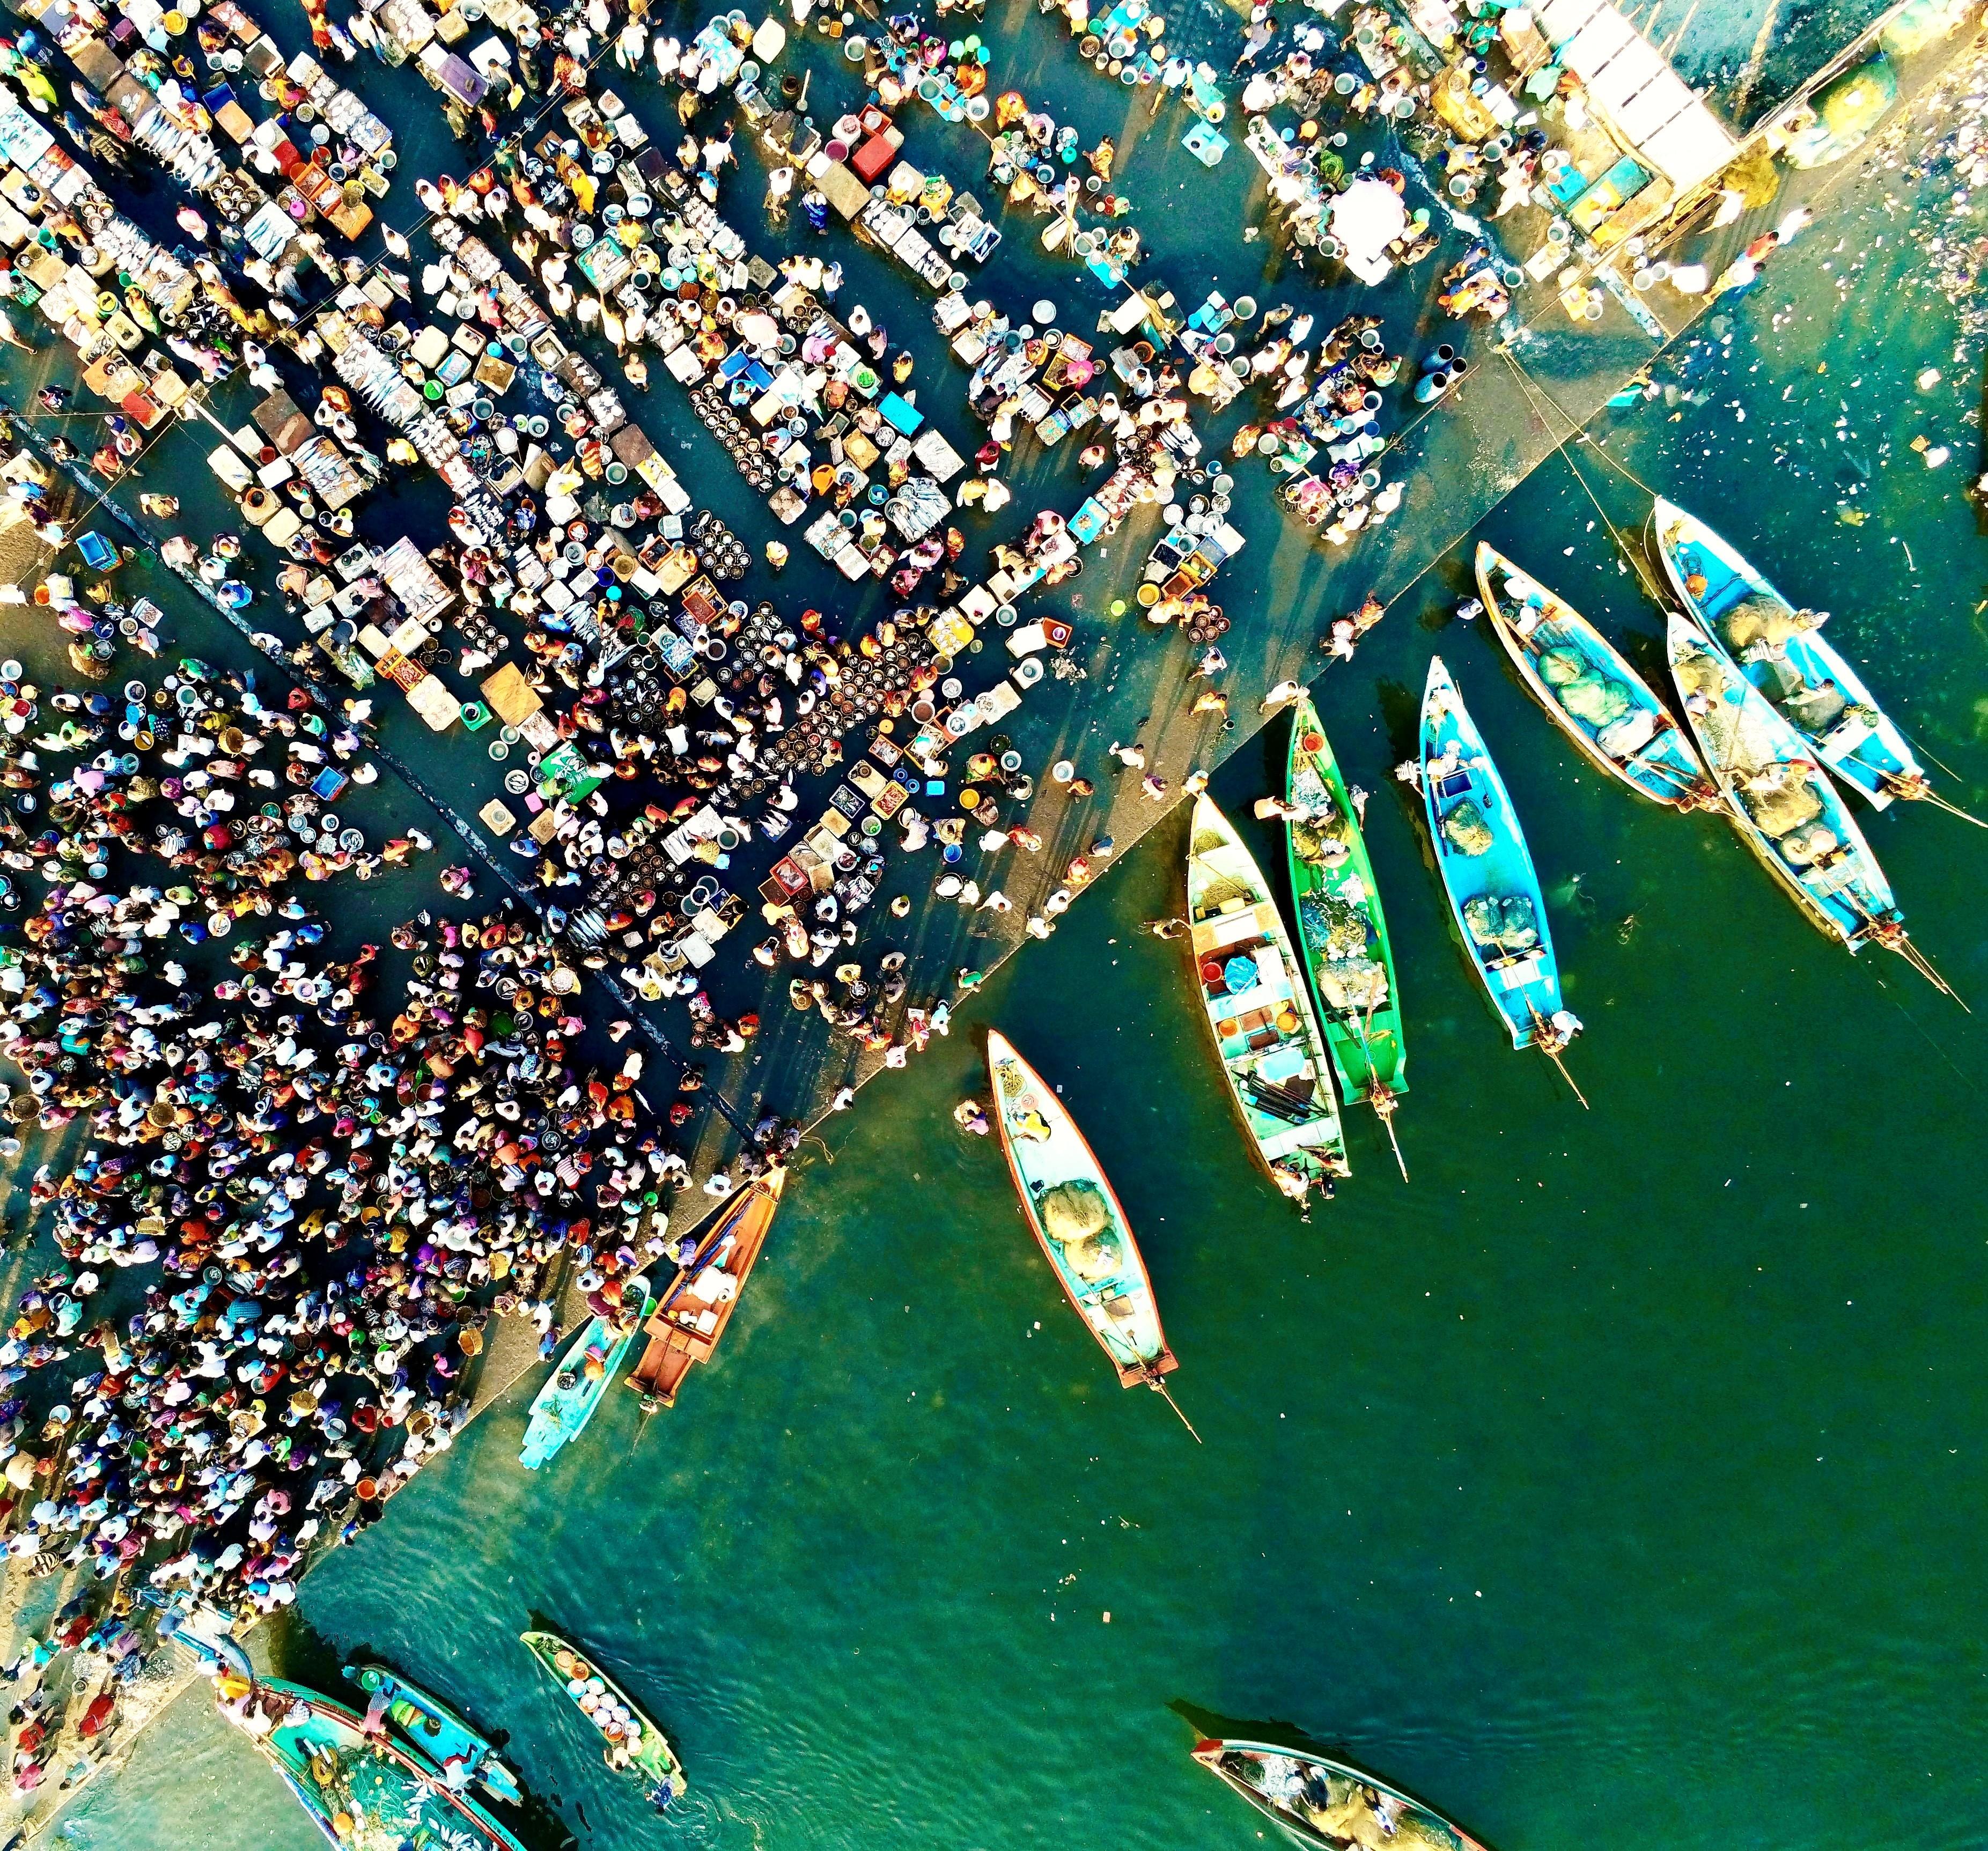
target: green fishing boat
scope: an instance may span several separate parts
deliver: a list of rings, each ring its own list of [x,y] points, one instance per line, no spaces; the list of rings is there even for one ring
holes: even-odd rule
[[[680,1763],[659,1727],[644,1715],[610,1676],[595,1661],[558,1635],[542,1630],[529,1630],[520,1635],[522,1642],[604,1738],[604,1760],[611,1770],[637,1782],[658,1812],[664,1811],[686,1790],[687,1781]]]
[[[1306,978],[1343,1096],[1371,1105],[1395,1140],[1391,1121],[1401,1096],[1408,1090],[1403,1025],[1392,954],[1381,904],[1355,807],[1310,696],[1303,695],[1294,706],[1284,782],[1288,868]]]

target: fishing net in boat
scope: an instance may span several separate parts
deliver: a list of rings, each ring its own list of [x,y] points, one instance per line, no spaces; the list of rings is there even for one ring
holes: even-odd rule
[[[1291,839],[1293,852],[1300,861],[1314,866],[1337,865],[1349,851],[1346,821],[1336,813],[1322,821],[1316,820],[1291,824]]]
[[[1385,966],[1377,959],[1352,958],[1334,961],[1320,967],[1317,972],[1319,991],[1330,1008],[1337,1012],[1368,1012],[1386,1001],[1388,989]]]
[[[1615,721],[1602,726],[1598,732],[1597,743],[1602,752],[1616,760],[1626,760],[1643,749],[1655,737],[1659,728],[1656,714],[1648,708],[1635,708]]]
[[[1618,680],[1599,673],[1591,673],[1565,684],[1559,689],[1559,697],[1566,710],[1577,718],[1598,728],[1621,718],[1628,712],[1632,704],[1628,691]]]
[[[1312,891],[1300,897],[1298,909],[1302,934],[1307,947],[1319,958],[1336,960],[1356,957],[1365,951],[1368,938],[1368,921],[1358,910],[1337,896]]]
[[[1190,852],[1195,856],[1206,855],[1215,852],[1225,846],[1226,839],[1219,832],[1211,829],[1196,833],[1192,840]]]
[[[1770,837],[1781,838],[1815,819],[1821,812],[1824,802],[1807,775],[1786,763],[1777,762],[1739,779],[1737,789],[1740,802],[1756,827]]]
[[[1323,779],[1310,765],[1300,763],[1290,777],[1289,795],[1292,802],[1309,810],[1321,810],[1330,802],[1330,790]]]
[[[1467,799],[1456,805],[1442,821],[1442,833],[1453,847],[1466,856],[1478,856],[1490,850],[1496,839],[1478,806]]]
[[[1522,894],[1502,897],[1482,894],[1465,902],[1462,910],[1465,925],[1473,942],[1482,949],[1520,951],[1530,949],[1539,943],[1537,917],[1531,899]]]
[[[1124,1245],[1116,1231],[1108,1228],[1083,1240],[1065,1245],[1065,1257],[1073,1273],[1087,1283],[1095,1283],[1112,1277],[1121,1268]]]
[[[1827,613],[1793,609],[1783,600],[1769,594],[1756,593],[1742,600],[1720,618],[1719,627],[1728,646],[1737,654],[1758,643],[1777,650],[1793,637],[1818,627],[1826,619]]]
[[[1201,917],[1207,917],[1220,912],[1232,901],[1247,904],[1252,899],[1252,890],[1245,882],[1232,877],[1219,876],[1209,881],[1202,891],[1199,903]]]
[[[1037,1211],[1045,1232],[1058,1244],[1068,1245],[1087,1239],[1109,1227],[1111,1218],[1109,1204],[1097,1184],[1081,1178],[1068,1180],[1050,1187],[1037,1201]]]
[[[1851,707],[1847,698],[1833,685],[1825,687],[1800,686],[1787,694],[1782,705],[1787,718],[1799,728],[1812,736],[1820,737],[1834,727]]]
[[[1539,667],[1543,678],[1551,686],[1561,688],[1578,680],[1587,671],[1587,664],[1580,651],[1563,646],[1545,650],[1540,657]]]
[[[1780,853],[1792,866],[1807,866],[1824,859],[1841,846],[1838,836],[1825,824],[1818,820],[1804,823],[1781,837],[1777,845]]]

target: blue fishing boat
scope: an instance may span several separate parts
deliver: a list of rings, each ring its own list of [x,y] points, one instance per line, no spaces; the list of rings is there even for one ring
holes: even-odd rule
[[[632,1279],[622,1308],[597,1311],[567,1349],[554,1373],[533,1399],[519,1461],[528,1471],[543,1466],[583,1430],[618,1372],[651,1305],[643,1297],[644,1282]],[[640,1304],[641,1312],[632,1314],[628,1308]]]
[[[1898,727],[1883,712],[1860,674],[1820,631],[1827,613],[1795,606],[1720,535],[1674,504],[1658,497],[1652,516],[1657,549],[1672,586],[1701,630],[1711,637],[1827,768],[1882,809],[1897,798],[1923,799],[1934,797],[1929,781]]]
[[[328,1843],[340,1851],[403,1851],[408,1845],[450,1848],[450,1851],[524,1851],[520,1842],[465,1793],[451,1789],[421,1759],[384,1733],[369,1735],[360,1716],[303,1686],[265,1677],[248,1692],[245,1701],[276,1718],[272,1727],[248,1728],[257,1750],[276,1768]],[[226,1704],[221,1712],[246,1728],[251,1719]]]
[[[1683,731],[1634,667],[1584,616],[1488,544],[1479,543],[1475,557],[1476,578],[1493,628],[1526,687],[1589,762],[1648,799],[1681,810],[1722,807],[1723,799]]]
[[[1672,668],[1689,721],[1726,800],[1728,812],[1741,837],[1811,922],[1854,953],[1868,941],[1898,953],[1943,992],[1953,993],[1907,935],[1889,883],[1844,801],[1821,768],[1811,747],[1712,638],[1680,612],[1669,618],[1668,648]]]
[[[451,1708],[382,1665],[347,1665],[343,1673],[369,1697],[369,1710],[377,1704],[418,1758],[446,1778],[453,1778],[476,1782],[493,1796],[515,1805],[522,1803],[523,1795],[514,1774],[495,1757],[495,1746]]]
[[[1528,846],[1506,787],[1442,660],[1432,659],[1422,704],[1420,750],[1425,810],[1439,869],[1468,955],[1518,1049],[1537,1045],[1556,1062],[1579,1025],[1564,1008],[1560,977],[1542,893]]]

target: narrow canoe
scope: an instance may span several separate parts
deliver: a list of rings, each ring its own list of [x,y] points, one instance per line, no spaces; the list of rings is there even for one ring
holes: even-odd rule
[[[1194,1758],[1301,1845],[1347,1851],[1485,1851],[1481,1843],[1426,1805],[1361,1770],[1314,1755],[1274,1745],[1239,1740],[1204,1740],[1192,1750]]]
[[[1884,714],[1861,677],[1815,627],[1827,613],[1796,612],[1788,600],[1721,536],[1675,505],[1658,497],[1652,516],[1658,551],[1674,589],[1702,630],[1715,639],[1827,767],[1881,809],[1898,796],[1917,797],[1929,794],[1930,783],[1898,727]]]
[[[658,1811],[664,1810],[687,1789],[687,1780],[680,1763],[661,1729],[636,1707],[617,1684],[590,1657],[555,1633],[529,1630],[520,1636],[522,1643],[583,1715],[602,1734],[604,1760],[610,1770],[636,1781]]]
[[[1623,656],[1584,616],[1489,546],[1479,543],[1475,560],[1477,582],[1492,627],[1526,686],[1589,762],[1654,802],[1682,810],[1719,806],[1720,796],[1688,738],[1661,701]]]
[[[1229,1091],[1259,1159],[1283,1193],[1301,1201],[1314,1186],[1329,1196],[1334,1180],[1350,1173],[1326,1050],[1296,952],[1263,873],[1228,820],[1205,795],[1201,795],[1192,812],[1186,870],[1191,952],[1198,989]]]
[[[1001,1034],[989,1032],[988,1059],[1000,1138],[1026,1217],[1067,1295],[1116,1367],[1121,1385],[1156,1384],[1178,1364],[1167,1346],[1156,1302],[1141,1255],[1115,1194],[1076,1124],[1055,1094]]]
[[[631,1346],[640,1327],[640,1318],[613,1322],[597,1313],[573,1339],[555,1370],[533,1400],[519,1460],[528,1471],[543,1466],[582,1432],[600,1404]],[[644,1301],[645,1314],[651,1302]]]
[[[688,1262],[658,1297],[654,1310],[641,1326],[649,1341],[627,1383],[641,1396],[644,1411],[674,1405],[678,1390],[694,1365],[708,1360],[722,1338],[771,1227],[785,1184],[786,1171],[777,1168],[751,1183],[725,1204]]]
[[[416,1756],[441,1774],[451,1759],[458,1762],[465,1777],[476,1781],[495,1797],[515,1805],[522,1803],[523,1796],[515,1775],[496,1756],[494,1745],[447,1704],[380,1664],[370,1664],[344,1667],[344,1675],[356,1682],[370,1699],[384,1702],[387,1720],[399,1731]]]
[[[1890,886],[1843,800],[1817,763],[1814,748],[1756,688],[1722,648],[1682,613],[1671,613],[1668,643],[1672,670],[1689,721],[1726,798],[1728,812],[1743,839],[1812,923],[1855,952],[1868,938],[1888,937],[1902,920]]]
[[[1493,1004],[1506,1025],[1516,1049],[1533,1045],[1538,1027],[1563,1007],[1560,978],[1543,896],[1526,842],[1504,784],[1439,657],[1431,662],[1421,716],[1421,758],[1426,815],[1439,867],[1464,945]]]
[[[400,1851],[407,1843],[455,1847],[456,1851],[524,1851],[518,1840],[465,1794],[448,1789],[414,1754],[384,1734],[367,1737],[360,1716],[313,1691],[283,1680],[259,1680],[259,1691],[276,1694],[289,1703],[291,1711],[267,1734],[250,1735],[259,1751],[276,1768],[328,1843],[343,1851]]]
[[[1335,758],[1308,694],[1296,703],[1286,763],[1286,819],[1288,866],[1308,984],[1344,1095],[1371,1103],[1406,1092],[1405,1039],[1394,962],[1381,904],[1358,819]]]

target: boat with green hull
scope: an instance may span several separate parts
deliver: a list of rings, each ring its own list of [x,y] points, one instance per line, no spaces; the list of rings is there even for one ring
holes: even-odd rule
[[[1485,1851],[1482,1844],[1432,1809],[1362,1770],[1306,1751],[1246,1740],[1203,1740],[1192,1750],[1194,1758],[1299,1844],[1321,1851]]]
[[[1422,715],[1420,754],[1425,814],[1439,872],[1466,951],[1517,1050],[1537,1046],[1557,1062],[1578,1025],[1564,1010],[1560,973],[1542,892],[1529,847],[1502,777],[1440,657],[1430,662]]]
[[[496,1757],[494,1745],[448,1705],[381,1664],[347,1665],[343,1671],[369,1697],[369,1707],[380,1706],[386,1720],[401,1734],[415,1755],[446,1778],[453,1764],[462,1778],[475,1781],[494,1797],[516,1805],[524,1797],[514,1774]]]
[[[221,1711],[248,1731],[259,1752],[276,1768],[329,1843],[343,1851],[401,1851],[409,1843],[440,1851],[524,1851],[520,1842],[465,1793],[451,1789],[424,1760],[384,1732],[369,1734],[360,1715],[306,1687],[278,1679],[264,1678],[244,1700],[267,1715],[272,1701],[284,1706],[273,1727],[265,1729],[231,1704]]]
[[[1294,946],[1263,873],[1231,824],[1206,795],[1201,795],[1192,812],[1186,870],[1189,943],[1199,993],[1229,1089],[1258,1157],[1283,1193],[1302,1202],[1314,1188],[1330,1196],[1334,1181],[1350,1171],[1325,1047]]]
[[[1372,1106],[1393,1139],[1392,1119],[1401,1095],[1408,1091],[1404,1029],[1393,956],[1382,905],[1355,806],[1311,699],[1305,694],[1295,704],[1284,778],[1287,865],[1306,978],[1343,1096]]]
[[[604,1758],[610,1769],[640,1784],[652,1805],[662,1812],[686,1790],[687,1781],[681,1764],[659,1727],[648,1718],[591,1657],[555,1633],[533,1629],[520,1634],[522,1642],[579,1711],[600,1731],[604,1742]]]

